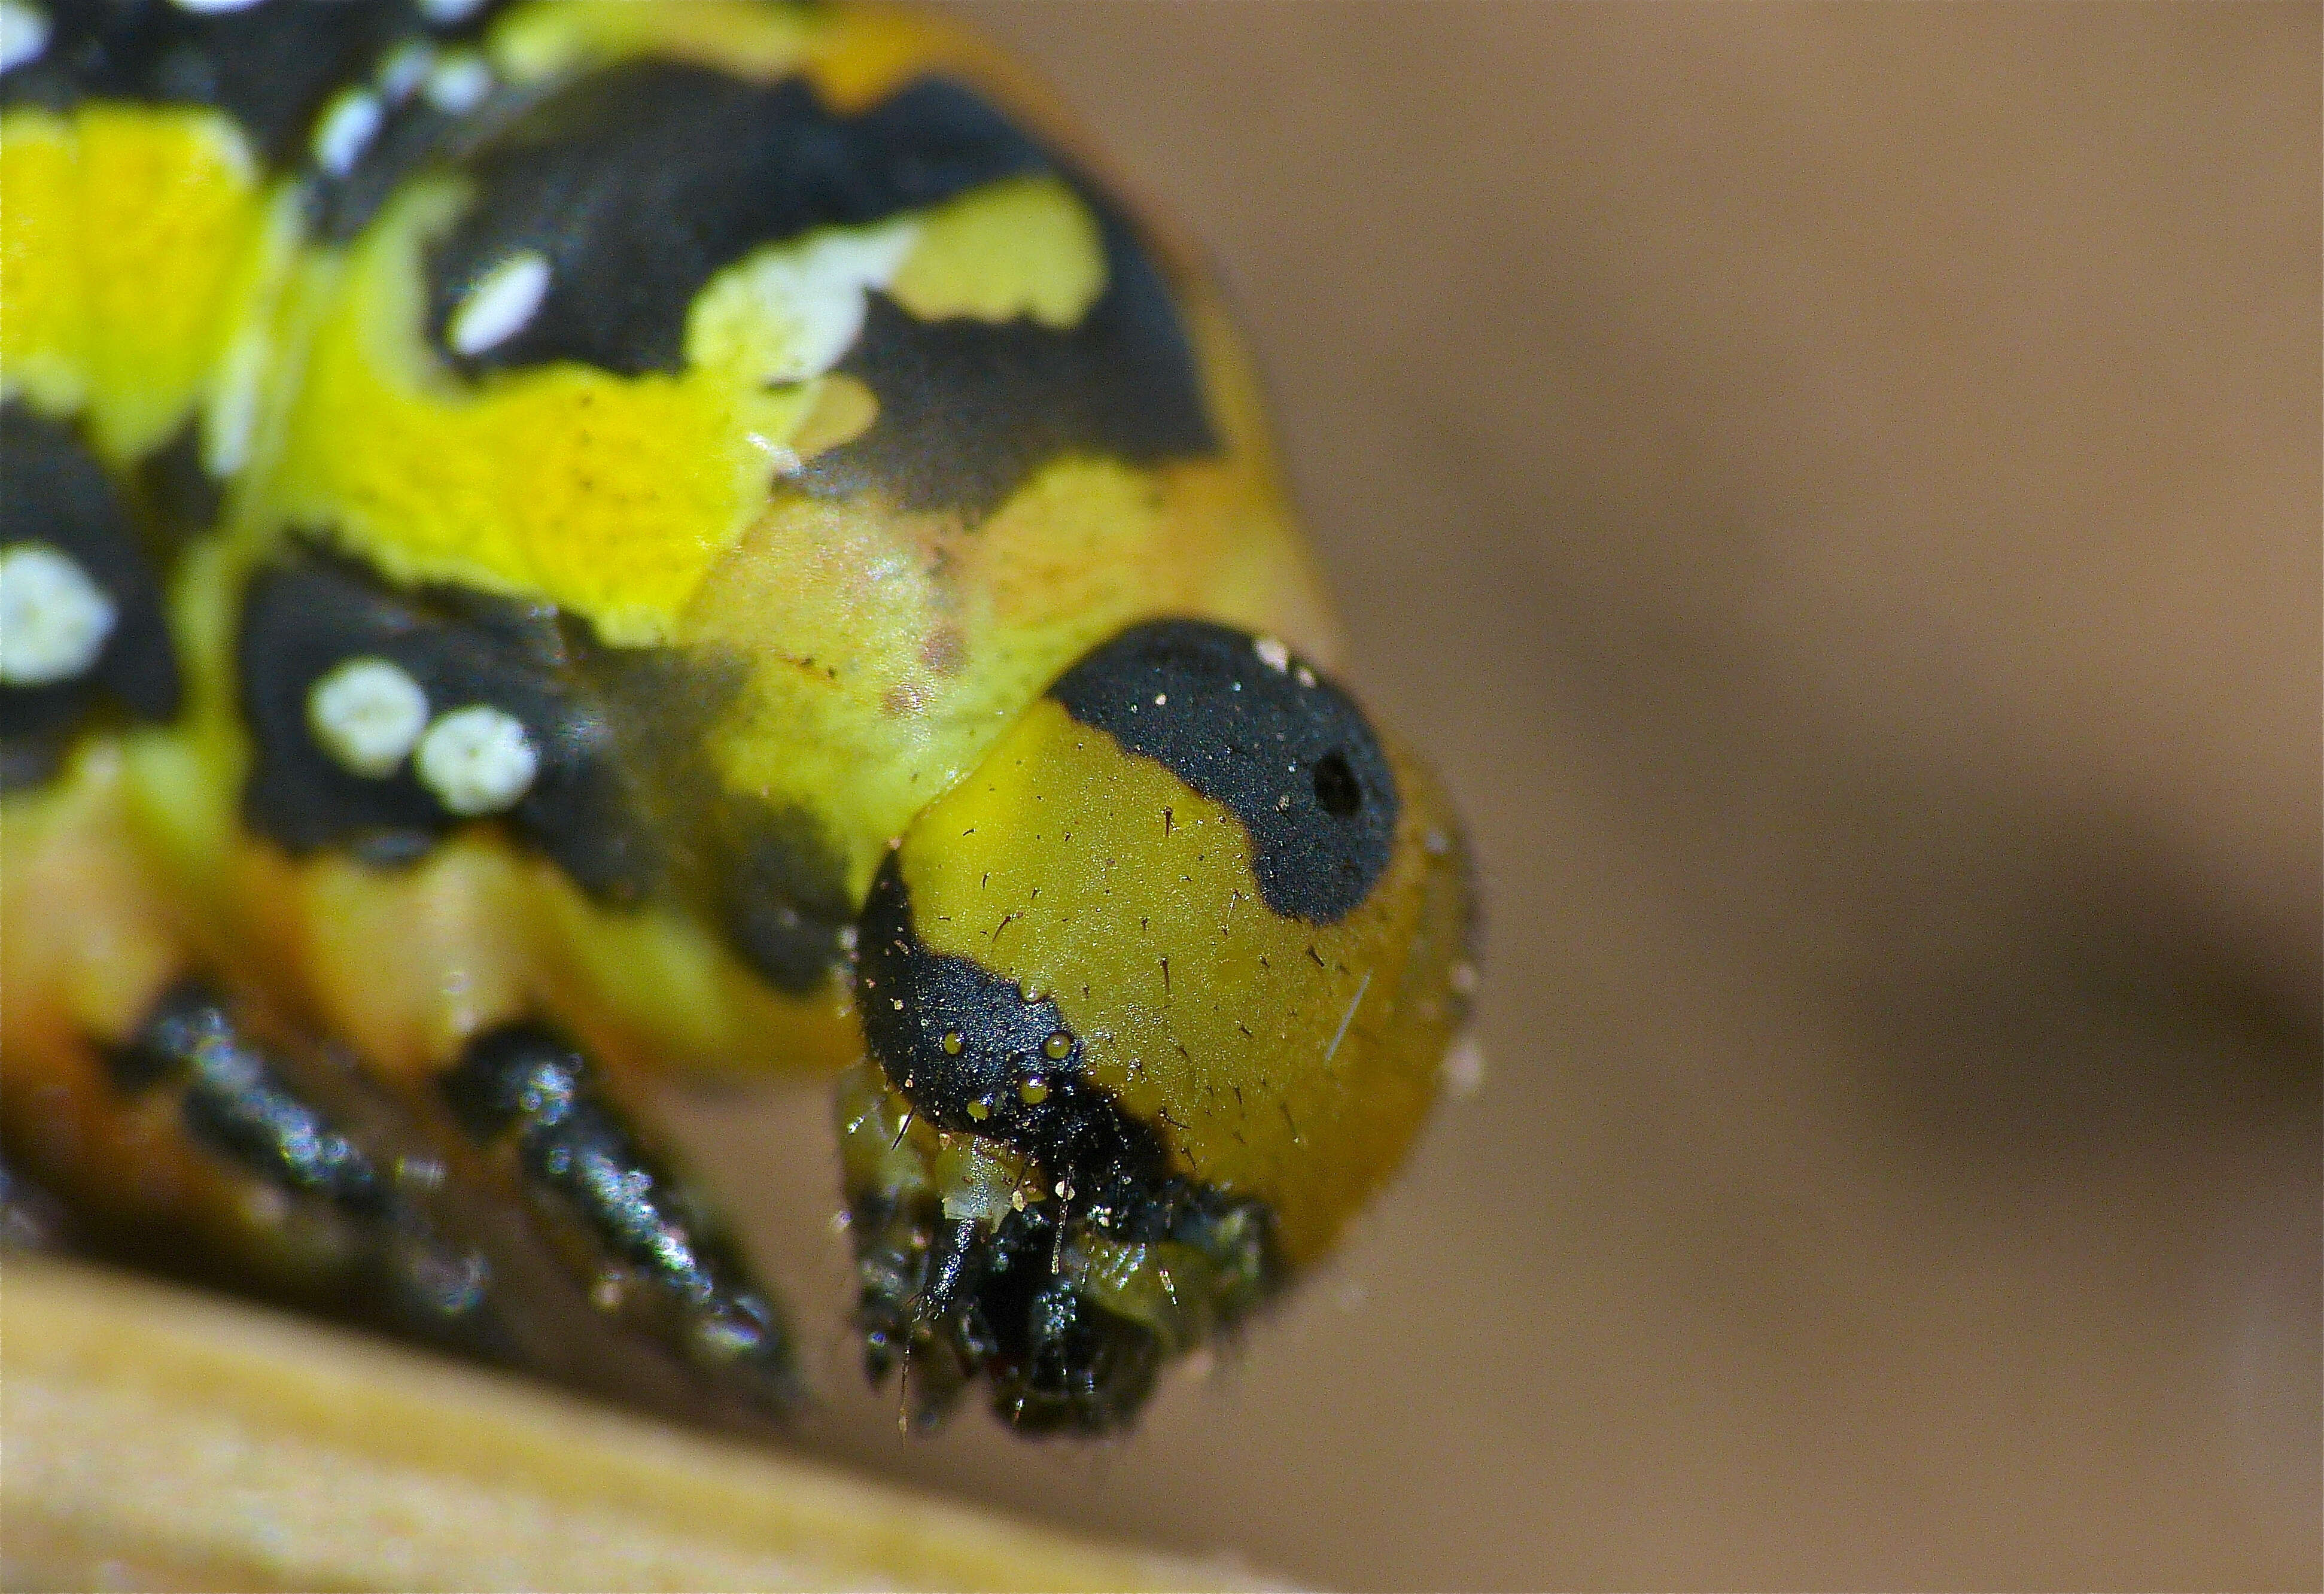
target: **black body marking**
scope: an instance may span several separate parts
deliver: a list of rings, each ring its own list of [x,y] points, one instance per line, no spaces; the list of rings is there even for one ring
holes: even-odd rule
[[[406,0],[344,0],[327,5],[283,0],[223,12],[195,12],[172,4],[124,5],[106,0],[68,0],[47,5],[52,33],[40,56],[0,78],[0,105],[27,103],[62,110],[85,99],[208,106],[227,113],[246,130],[258,154],[272,167],[295,167],[315,115],[345,85],[363,83],[383,51],[399,40],[428,32],[415,7]]]
[[[659,651],[604,649],[557,613],[446,585],[403,592],[357,562],[309,548],[251,581],[238,650],[243,702],[255,751],[244,804],[253,827],[296,853],[339,845],[383,865],[410,861],[466,821],[445,809],[405,762],[383,779],[354,773],[317,743],[307,717],[315,682],[350,659],[381,658],[401,668],[425,692],[432,714],[481,703],[521,722],[540,759],[532,784],[502,818],[597,900],[627,905],[674,893],[706,898],[739,954],[776,987],[797,995],[822,985],[843,957],[840,935],[853,917],[839,861],[808,815],[724,791],[701,761],[701,728],[733,686],[717,667]]]
[[[732,798],[724,805],[727,837],[722,854],[730,863],[718,871],[720,913],[729,941],[738,954],[777,989],[798,995],[821,986],[843,960],[842,934],[854,917],[854,907],[845,893],[842,863],[808,815],[750,799]]]
[[[1093,199],[1102,219],[1108,267],[1108,290],[1076,327],[1056,331],[1022,318],[999,325],[965,318],[924,324],[879,293],[872,295],[862,336],[837,368],[865,381],[881,401],[881,418],[864,436],[813,459],[798,480],[808,491],[842,496],[870,488],[885,490],[908,510],[955,506],[977,515],[995,508],[1035,469],[1056,456],[1086,450],[1140,464],[1211,453],[1217,446],[1204,410],[1191,351],[1162,276],[1120,217]]]
[[[1400,803],[1393,773],[1376,733],[1352,698],[1294,659],[1278,669],[1260,657],[1250,636],[1206,622],[1174,620],[1140,624],[1095,650],[1051,686],[1048,694],[1077,721],[1105,732],[1128,752],[1158,760],[1193,789],[1233,812],[1251,837],[1261,894],[1275,913],[1319,924],[1335,923],[1360,905],[1389,862]]]
[[[224,508],[225,486],[202,465],[199,420],[190,418],[167,444],[141,460],[135,469],[135,488],[145,511],[147,547],[158,567],[167,572],[183,546],[217,525]]]
[[[71,679],[40,685],[0,685],[0,790],[38,782],[51,773],[64,741],[108,699],[135,719],[163,721],[176,714],[181,696],[180,680],[157,587],[130,513],[106,472],[72,428],[13,403],[0,410],[0,548],[26,543],[48,545],[71,559],[115,606],[114,626],[93,666]]]
[[[925,78],[856,116],[835,115],[800,78],[762,88],[687,64],[641,62],[617,67],[557,93],[490,137],[466,164],[478,182],[477,200],[429,258],[429,331],[447,361],[469,373],[573,359],[626,374],[680,370],[687,311],[710,277],[758,248],[830,226],[869,225],[1013,176],[1065,170],[964,87]],[[905,506],[990,511],[1036,465],[1077,448],[1142,462],[1213,450],[1192,354],[1161,274],[1118,212],[1083,186],[1105,230],[1107,290],[1075,328],[1056,331],[1022,318],[997,326],[967,319],[922,323],[876,293],[862,337],[840,367],[868,381],[881,414],[867,436],[812,463],[798,484],[832,495],[885,489]],[[521,330],[475,357],[456,357],[444,344],[446,324],[474,283],[497,264],[521,251],[538,251],[551,266],[547,295]]]
[[[243,710],[255,747],[244,808],[254,827],[296,852],[342,844],[381,862],[414,858],[466,820],[447,811],[405,764],[387,778],[369,779],[344,768],[314,741],[308,719],[309,694],[317,680],[346,660],[374,656],[400,667],[422,688],[435,714],[479,703],[504,711],[522,724],[540,760],[534,779],[506,816],[518,831],[594,895],[623,901],[643,898],[659,878],[662,859],[632,803],[600,707],[573,679],[571,641],[555,613],[443,587],[409,595],[390,587],[360,566],[311,551],[299,562],[260,572],[249,587],[239,648]]]
[[[917,85],[857,118],[837,117],[822,107],[804,78],[761,87],[690,64],[637,62],[616,67],[569,87],[516,119],[466,162],[478,184],[476,201],[429,259],[429,327],[440,348],[447,320],[475,279],[514,252],[538,250],[551,264],[550,287],[522,330],[461,366],[482,371],[570,359],[628,375],[681,370],[686,319],[696,295],[715,273],[759,247],[826,226],[865,225],[949,198],[997,179],[1047,169],[1039,151],[965,91],[936,83]]]
[[[575,1273],[612,1309],[631,1316],[709,1370],[737,1375],[760,1399],[784,1407],[797,1400],[788,1334],[771,1302],[751,1278],[723,1230],[658,1154],[644,1145],[603,1089],[588,1059],[544,1028],[519,1023],[478,1037],[440,1083],[444,1096],[463,1129],[481,1145],[512,1144],[523,1195],[558,1240]]]

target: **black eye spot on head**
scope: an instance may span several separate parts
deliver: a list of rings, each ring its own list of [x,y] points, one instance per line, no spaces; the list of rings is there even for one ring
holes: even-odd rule
[[[1342,752],[1335,751],[1318,760],[1314,767],[1314,786],[1318,806],[1327,814],[1338,818],[1351,818],[1360,812],[1363,800],[1362,788]]]
[[[1388,862],[1400,806],[1394,776],[1378,736],[1352,698],[1275,645],[1210,622],[1174,619],[1137,626],[1092,652],[1050,688],[1049,695],[1076,720],[1108,733],[1126,751],[1159,761],[1194,790],[1232,811],[1251,836],[1261,895],[1275,913],[1322,924],[1341,920],[1364,900]]]

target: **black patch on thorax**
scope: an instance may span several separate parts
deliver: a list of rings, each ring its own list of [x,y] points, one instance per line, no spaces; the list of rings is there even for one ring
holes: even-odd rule
[[[318,680],[352,659],[378,658],[399,667],[424,691],[431,715],[477,704],[502,710],[521,723],[540,759],[537,775],[506,818],[593,895],[621,900],[642,898],[659,880],[663,860],[635,808],[600,706],[576,686],[568,636],[555,613],[447,588],[401,593],[354,562],[309,550],[296,561],[258,572],[247,593],[239,653],[242,705],[255,746],[244,807],[251,826],[297,853],[339,844],[381,862],[415,858],[465,820],[447,810],[414,775],[409,758],[388,777],[370,778],[349,771],[317,743],[309,723],[309,696]]]
[[[64,740],[108,705],[135,719],[161,722],[176,714],[181,696],[180,680],[158,586],[131,512],[109,475],[72,428],[13,403],[0,409],[0,548],[42,543],[68,557],[115,606],[114,626],[89,669],[70,679],[39,685],[0,685],[0,788],[36,783],[52,770]]]
[[[803,78],[761,88],[693,65],[649,61],[620,65],[555,93],[488,137],[464,165],[479,184],[475,203],[429,257],[429,333],[445,360],[468,373],[571,360],[629,375],[681,370],[687,314],[710,277],[759,248],[833,226],[861,226],[945,201],[1001,179],[1056,170],[1075,182],[1102,221],[1109,271],[1107,290],[1074,328],[1053,331],[1022,317],[1000,326],[965,318],[925,324],[875,293],[863,335],[838,368],[865,379],[879,399],[881,415],[867,436],[812,463],[799,485],[833,495],[882,489],[905,506],[990,511],[1036,466],[1062,451],[1084,450],[1143,462],[1214,450],[1191,350],[1162,275],[1120,213],[966,88],[922,78],[858,115],[828,111]],[[520,331],[471,358],[453,355],[445,343],[446,325],[469,290],[499,263],[530,250],[550,264],[547,294]]]
[[[402,669],[425,694],[431,716],[478,704],[516,718],[540,757],[533,782],[502,818],[520,839],[551,857],[593,898],[618,904],[674,898],[703,907],[740,955],[778,989],[799,994],[821,985],[841,961],[840,934],[853,915],[840,861],[809,815],[725,790],[702,757],[701,734],[733,687],[713,667],[668,650],[605,649],[551,606],[522,604],[450,585],[403,591],[351,559],[300,545],[289,561],[257,573],[246,595],[239,655],[243,709],[255,746],[244,807],[250,826],[296,853],[341,846],[382,865],[410,861],[468,820],[446,809],[416,777],[409,756],[384,778],[354,773],[318,743],[308,719],[309,695],[322,677],[354,659],[380,658]]]
[[[229,114],[245,129],[261,157],[276,169],[294,165],[316,115],[341,88],[364,79],[383,51],[399,38],[422,34],[422,23],[410,0],[276,0],[235,11],[198,13],[160,0],[124,5],[113,0],[69,0],[48,6],[51,34],[41,56],[0,78],[0,105],[27,103],[63,109],[88,98],[213,106]]]
[[[881,488],[908,510],[957,506],[975,516],[997,507],[1033,470],[1061,454],[1093,453],[1139,464],[1210,454],[1217,447],[1203,407],[1194,359],[1166,281],[1123,218],[1093,198],[1101,218],[1108,272],[1108,289],[1077,326],[1059,331],[1022,318],[997,324],[966,317],[924,324],[881,294],[872,294],[862,336],[836,369],[862,379],[879,398],[880,419],[864,436],[815,457],[798,480],[806,490],[835,497]]]
[[[1262,659],[1250,635],[1204,621],[1173,620],[1141,623],[1093,650],[1049,688],[1049,696],[1077,721],[1105,732],[1128,752],[1157,760],[1195,791],[1233,812],[1252,839],[1258,882],[1274,912],[1319,924],[1337,922],[1361,904],[1389,861],[1399,808],[1398,792],[1385,751],[1360,707],[1343,691],[1292,658],[1279,670]]]

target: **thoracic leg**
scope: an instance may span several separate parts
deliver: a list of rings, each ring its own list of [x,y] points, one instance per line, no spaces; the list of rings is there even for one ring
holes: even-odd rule
[[[481,1256],[441,1236],[403,1184],[433,1185],[439,1170],[395,1159],[384,1166],[244,1030],[226,1001],[201,981],[189,980],[171,987],[127,1043],[106,1052],[109,1082],[125,1102],[174,1096],[178,1123],[190,1141],[244,1184],[245,1206],[334,1232],[355,1283],[381,1290],[388,1311],[403,1326],[484,1349],[493,1340],[488,1306],[489,1269]]]
[[[798,1398],[789,1336],[771,1300],[750,1276],[720,1223],[613,1098],[599,1067],[556,1033],[538,1025],[518,1022],[478,1036],[441,1082],[444,1097],[463,1129],[513,1177],[539,1229],[599,1309],[637,1326],[762,1407],[787,1409]]]

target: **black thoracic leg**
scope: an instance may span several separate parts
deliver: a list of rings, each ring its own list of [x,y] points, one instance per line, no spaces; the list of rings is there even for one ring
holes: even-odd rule
[[[764,1406],[786,1410],[798,1400],[789,1336],[768,1293],[752,1278],[723,1227],[660,1153],[647,1144],[604,1088],[597,1066],[563,1038],[536,1025],[516,1023],[478,1037],[443,1080],[443,1092],[462,1127],[481,1147],[506,1151],[535,1219],[602,1311],[620,1315]]]
[[[0,1250],[44,1251],[61,1249],[71,1241],[70,1229],[62,1206],[45,1191],[27,1180],[5,1159],[0,1159]]]
[[[201,982],[189,981],[166,992],[137,1033],[107,1057],[114,1084],[127,1096],[172,1091],[187,1136],[267,1191],[340,1220],[361,1251],[360,1267],[382,1290],[388,1312],[402,1327],[486,1351],[499,1348],[488,1296],[489,1269],[480,1255],[443,1237],[401,1186],[404,1167],[383,1167],[242,1030],[226,1004]]]

